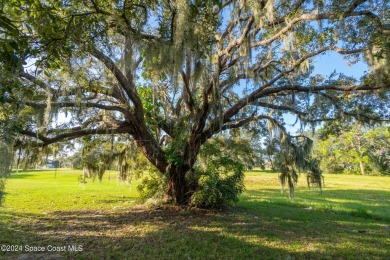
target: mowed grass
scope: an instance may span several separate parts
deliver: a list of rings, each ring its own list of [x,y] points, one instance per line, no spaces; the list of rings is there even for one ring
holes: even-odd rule
[[[69,169],[60,169],[56,171],[52,169],[16,173],[12,174],[11,180],[7,182],[6,193],[4,207],[7,211],[15,213],[38,214],[52,213],[58,211],[69,211],[82,209],[87,210],[107,210],[112,208],[133,205],[139,199],[136,187],[140,180],[128,183],[121,183],[117,181],[117,173],[113,171],[107,171],[101,183],[96,179],[86,179],[85,185],[80,181],[81,171]]]
[[[46,171],[16,172],[7,183],[5,200],[0,210],[0,245],[43,246],[46,251],[38,253],[27,252],[24,247],[22,252],[0,252],[0,258],[37,257],[44,259],[66,258],[71,259],[292,259],[297,258],[324,259],[390,259],[390,177],[338,175],[325,175],[325,188],[320,196],[318,191],[308,191],[303,174],[300,179],[294,200],[289,200],[287,192],[281,195],[277,174],[256,170],[246,173],[246,188],[237,206],[223,211],[202,210],[169,206],[149,208],[138,203],[137,182],[133,182],[131,186],[116,182],[116,173],[112,172],[105,176],[102,183],[89,181],[85,186],[78,181],[81,172],[72,170]],[[60,252],[48,252],[48,245],[55,246],[82,245],[82,251],[76,252],[67,249]]]

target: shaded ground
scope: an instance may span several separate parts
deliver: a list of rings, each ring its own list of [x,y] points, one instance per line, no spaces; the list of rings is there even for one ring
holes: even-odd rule
[[[121,259],[146,259],[150,258],[167,259],[199,258],[206,259],[243,259],[248,258],[255,259],[297,257],[312,258],[336,257],[360,259],[361,255],[381,259],[388,257],[389,249],[390,225],[375,223],[367,219],[363,222],[353,219],[346,220],[344,215],[336,214],[326,221],[320,216],[312,217],[312,209],[300,209],[301,218],[274,216],[263,217],[240,207],[221,212],[202,210],[191,210],[174,207],[160,208],[152,210],[138,207],[116,209],[111,212],[89,211],[57,212],[43,216],[35,215],[11,216],[15,221],[2,227],[1,234],[10,233],[19,244],[46,247],[45,254],[29,253],[24,251],[22,255],[2,254],[8,259],[20,259],[32,255],[48,259],[61,257],[70,259],[81,257],[88,259],[106,258]],[[82,246],[82,252],[73,252],[68,248],[63,252],[48,252],[48,245],[60,247]],[[286,206],[284,214],[289,214]],[[292,207],[290,211],[297,211]],[[292,217],[297,212],[292,212]]]
[[[150,210],[142,207],[133,207],[127,209],[121,208],[111,212],[85,211],[63,212],[58,212],[44,216],[31,215],[15,216],[16,221],[7,225],[6,229],[1,232],[11,232],[16,237],[23,238],[20,243],[32,244],[32,240],[35,246],[46,246],[82,245],[82,252],[67,252],[39,254],[31,255],[49,258],[54,255],[66,258],[83,257],[93,259],[97,257],[110,258],[145,258],[156,257],[160,259],[183,258],[243,258],[270,255],[278,256],[286,253],[279,249],[275,249],[252,242],[242,240],[235,236],[261,236],[270,230],[252,215],[244,216],[241,211],[233,210],[221,212],[202,210],[191,210],[175,207],[167,207]],[[22,257],[27,257],[26,251]]]

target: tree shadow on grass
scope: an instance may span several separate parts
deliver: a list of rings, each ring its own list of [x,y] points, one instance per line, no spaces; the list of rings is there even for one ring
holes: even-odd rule
[[[124,203],[129,203],[133,204],[141,201],[141,199],[137,198],[126,197],[124,198],[118,198],[114,197],[111,199],[105,199],[97,200],[97,203],[109,204],[121,202]]]
[[[139,206],[123,208],[118,211],[77,211],[55,212],[47,215],[21,214],[7,213],[0,221],[4,225],[0,225],[0,244],[12,244],[41,246],[45,247],[49,245],[59,246],[82,245],[83,252],[59,252],[61,256],[72,259],[77,257],[89,259],[155,259],[261,259],[268,258],[275,259],[296,257],[311,258],[318,258],[322,256],[349,257],[383,257],[386,253],[379,250],[369,251],[364,247],[353,250],[341,247],[337,252],[331,245],[344,243],[346,241],[354,241],[358,246],[362,244],[370,246],[376,241],[374,247],[384,247],[382,236],[387,235],[378,231],[375,223],[356,223],[352,222],[338,223],[310,217],[311,212],[303,212],[301,219],[278,215],[271,211],[269,215],[256,214],[244,207],[237,207],[224,212],[218,211],[198,210],[175,207],[163,207],[149,210]],[[0,252],[0,256],[11,257],[21,254]],[[367,230],[364,234],[358,233],[356,228]],[[261,207],[265,205],[257,204]]]
[[[256,168],[256,169],[249,170],[250,173],[273,173],[278,174],[278,172],[274,170],[268,169],[263,169],[265,170],[259,169]]]
[[[361,214],[357,211],[348,212],[339,210],[318,210],[314,207],[309,207],[280,201],[280,203],[262,201],[246,201],[241,203],[246,214],[251,215],[262,220],[262,227],[271,232],[270,235],[279,237],[283,243],[289,244],[293,244],[297,242],[310,241],[316,244],[321,244],[320,255],[327,256],[357,259],[368,258],[384,258],[390,255],[390,251],[388,248],[388,239],[390,235],[390,219],[379,217],[369,214]],[[257,226],[253,226],[250,232],[255,232]],[[318,258],[317,254],[314,258]]]
[[[67,258],[83,257],[89,259],[183,259],[236,259],[273,257],[277,258],[290,255],[288,251],[249,241],[242,237],[225,234],[225,226],[233,226],[235,221],[230,219],[229,214],[219,212],[198,210],[194,211],[172,207],[152,210],[138,209],[133,207],[121,212],[77,211],[69,212],[58,212],[44,216],[23,215],[7,216],[14,217],[17,221],[0,226],[0,232],[5,235],[0,239],[1,244],[25,244],[45,247],[49,245],[59,246],[70,245],[82,245],[84,251],[75,253],[69,252],[62,252],[59,254]],[[22,254],[2,252],[3,256],[8,257],[17,256]]]
[[[258,203],[262,201],[266,203],[276,204],[295,207],[308,207],[309,200],[311,205],[311,206],[319,210],[330,211],[334,213],[351,213],[356,217],[360,216],[364,218],[369,218],[386,221],[390,222],[390,214],[388,214],[390,207],[390,191],[376,190],[324,190],[321,196],[318,191],[309,191],[301,188],[295,192],[295,200],[292,201],[288,199],[286,194],[281,195],[280,190],[276,189],[246,190],[244,195],[242,197],[242,202],[251,201]]]
[[[20,173],[11,173],[10,175],[10,179],[26,179],[32,176],[34,176],[34,174],[32,173],[24,173],[18,172]]]
[[[55,174],[55,169],[41,169],[37,170],[30,170],[15,172],[17,171],[12,171],[9,176],[10,179],[27,179],[33,176],[36,176],[36,173],[46,173]]]
[[[29,173],[33,173],[38,172],[36,173],[47,172],[55,172],[56,170],[55,168],[47,168],[43,169],[33,169],[29,170],[31,169],[25,170],[19,170],[19,172],[15,171],[17,170],[12,170],[11,174],[20,174]],[[59,168],[57,168],[57,172],[58,171],[61,169]]]

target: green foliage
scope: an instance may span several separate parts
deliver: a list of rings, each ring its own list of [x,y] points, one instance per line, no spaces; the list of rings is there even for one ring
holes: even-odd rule
[[[316,146],[315,153],[320,162],[321,169],[326,173],[364,174],[375,175],[386,174],[390,174],[390,135],[388,126],[366,127],[358,123],[350,125],[346,125],[339,131],[332,134],[330,133],[320,139],[319,144]]]
[[[28,47],[26,38],[23,34],[20,27],[20,21],[24,18],[25,14],[20,10],[20,5],[14,1],[14,3],[10,2],[7,6],[9,8],[4,8],[2,3],[0,7],[0,70],[2,73],[7,72],[15,72],[21,69],[24,62],[25,56],[29,53],[30,49]]]
[[[197,207],[206,208],[221,208],[233,205],[238,201],[238,196],[242,193],[244,186],[244,168],[242,164],[226,157],[220,157],[219,159],[211,161],[204,170],[196,169],[195,171],[199,176],[197,181],[198,188],[191,197],[190,204]]]
[[[81,182],[86,183],[86,178],[92,178],[95,180],[96,176],[101,182],[105,172],[111,165],[113,159],[109,147],[105,141],[107,141],[98,137],[88,136],[90,137],[84,137],[83,140],[81,151],[80,151],[74,155],[74,160],[73,162],[74,168],[83,169],[83,175],[81,178]]]
[[[142,179],[140,184],[136,187],[140,195],[141,199],[141,200],[145,201],[149,199],[152,199],[161,202],[162,199],[166,197],[166,193],[167,187],[166,179],[162,174],[157,171],[150,171],[147,176]]]
[[[4,173],[4,174],[8,173],[11,169],[13,156],[13,143],[12,136],[10,136],[2,131],[0,131],[0,173]]]
[[[369,166],[372,173],[376,173],[390,175],[390,126],[382,126],[370,130],[365,134],[365,138],[367,138],[368,142],[368,148]]]
[[[237,130],[227,135],[221,134],[209,140],[203,146],[198,157],[198,166],[202,169],[206,169],[213,160],[219,160],[220,157],[229,158],[243,166],[246,170],[251,169],[254,167],[264,167],[264,161],[262,157],[262,151],[260,146],[257,142],[258,137],[251,132],[243,130]]]
[[[263,162],[255,142],[250,133],[238,130],[230,133],[230,135],[219,135],[211,139],[201,148],[195,169],[187,174],[187,181],[191,187],[193,187],[194,192],[190,200],[190,204],[197,207],[206,208],[221,208],[233,205],[238,201],[238,197],[242,192],[244,187],[243,182],[243,170],[250,169],[256,166],[262,166]]]
[[[238,201],[238,196],[242,193],[244,186],[244,164],[254,166],[250,162],[251,155],[248,151],[253,151],[247,142],[241,140],[232,138],[229,144],[225,143],[227,137],[221,136],[209,141],[202,149],[199,157],[199,161],[195,168],[186,174],[186,181],[191,188],[192,195],[190,199],[190,205],[201,208],[221,208],[233,205]],[[162,201],[165,198],[167,187],[166,177],[156,171],[152,171],[143,179],[141,184],[137,188],[143,200],[151,198]],[[226,149],[229,146],[233,146],[238,149]]]

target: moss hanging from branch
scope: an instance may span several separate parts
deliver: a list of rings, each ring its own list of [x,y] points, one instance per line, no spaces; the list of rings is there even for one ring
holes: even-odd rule
[[[296,186],[299,176],[299,172],[305,172],[307,175],[308,186],[310,190],[310,185],[317,187],[322,191],[323,183],[323,177],[317,161],[313,160],[310,155],[313,147],[313,140],[306,137],[300,137],[294,138],[287,133],[283,126],[277,124],[273,121],[269,119],[269,128],[271,139],[276,139],[278,146],[273,164],[280,173],[279,177],[283,192],[286,185],[288,185],[289,191],[289,198],[294,199],[295,184]]]
[[[365,58],[367,62],[370,67],[371,73],[371,79],[375,81],[376,83],[381,84],[388,84],[390,81],[390,35],[380,42],[379,40],[370,46],[366,52]]]

